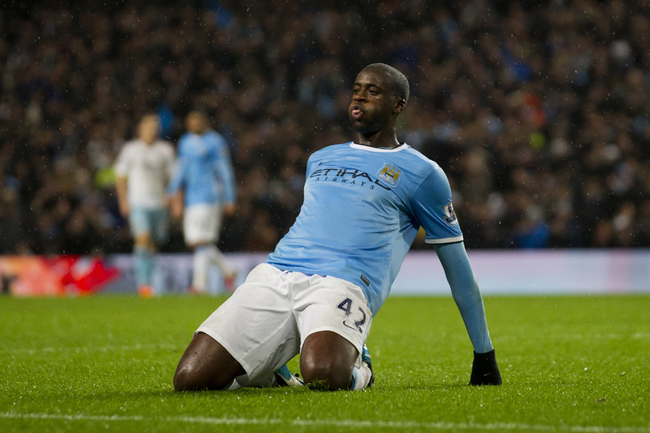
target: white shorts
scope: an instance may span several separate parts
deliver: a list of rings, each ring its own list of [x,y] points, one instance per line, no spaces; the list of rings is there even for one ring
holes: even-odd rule
[[[189,206],[184,210],[183,231],[186,244],[190,245],[204,243],[213,243],[217,241],[221,227],[222,219],[221,206],[217,203],[212,204],[200,204]]]
[[[155,244],[160,245],[166,241],[168,234],[168,215],[166,209],[152,209],[133,206],[130,212],[129,219],[132,235],[136,237],[146,234],[150,235]]]
[[[360,353],[371,326],[372,316],[362,289],[347,281],[330,276],[306,275],[299,272],[284,272],[268,264],[263,263],[252,270],[243,285],[202,324],[196,332],[203,332],[216,340],[239,362],[247,373],[247,377],[236,379],[243,386],[264,386],[270,375],[299,353],[305,340],[310,334],[321,331],[332,331],[350,341]]]

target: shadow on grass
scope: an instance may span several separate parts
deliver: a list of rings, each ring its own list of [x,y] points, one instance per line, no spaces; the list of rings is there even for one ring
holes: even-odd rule
[[[213,398],[224,397],[224,398],[249,396],[256,397],[268,395],[273,396],[298,393],[318,393],[306,388],[292,388],[286,387],[264,388],[244,388],[232,391],[228,390],[219,390],[185,391],[179,392],[174,390],[171,384],[169,386],[156,389],[124,390],[115,389],[115,390],[81,392],[75,392],[73,398],[86,401],[93,401],[97,402],[106,401],[115,401],[168,398],[177,398],[181,399],[194,398]],[[55,398],[65,397],[70,400],[71,396],[63,392],[53,396]]]

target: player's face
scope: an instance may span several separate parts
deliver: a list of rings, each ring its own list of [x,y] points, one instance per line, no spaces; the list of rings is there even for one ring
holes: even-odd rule
[[[371,134],[387,128],[389,125],[393,110],[394,101],[390,94],[387,81],[383,74],[379,71],[371,69],[365,69],[357,77],[353,87],[353,94],[352,101],[348,110],[348,114],[355,130],[362,134]]]
[[[159,122],[157,118],[153,116],[149,116],[142,120],[139,126],[139,137],[145,142],[150,144],[154,142],[158,137],[160,127]]]
[[[193,112],[188,115],[186,121],[186,125],[189,132],[196,134],[202,134],[207,127],[207,121],[203,115],[197,112]]]

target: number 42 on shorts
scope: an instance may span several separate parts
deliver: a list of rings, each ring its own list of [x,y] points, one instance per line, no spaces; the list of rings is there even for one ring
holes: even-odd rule
[[[359,307],[358,310],[361,314],[360,319],[353,322],[354,326],[350,325],[347,320],[347,319],[343,321],[343,325],[347,327],[358,331],[363,334],[362,326],[366,323],[366,314],[363,309]],[[344,311],[347,317],[352,316],[352,301],[350,298],[346,298],[338,304],[338,308]]]

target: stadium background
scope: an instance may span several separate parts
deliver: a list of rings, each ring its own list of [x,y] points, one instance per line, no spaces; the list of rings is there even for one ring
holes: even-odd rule
[[[155,109],[163,120],[163,135],[175,143],[183,130],[183,118],[191,108],[204,108],[231,146],[238,188],[237,214],[225,222],[219,247],[228,252],[262,252],[271,250],[292,222],[300,207],[305,163],[310,153],[326,145],[350,140],[346,110],[355,73],[369,62],[383,61],[402,69],[412,82],[412,97],[399,125],[399,137],[437,162],[446,170],[454,191],[455,204],[469,249],[556,248],[637,248],[650,246],[650,127],[648,123],[650,74],[650,1],[638,1],[632,9],[622,1],[441,1],[432,6],[427,1],[331,1],[319,3],[293,0],[264,4],[256,1],[220,1],[150,2],[133,0],[110,3],[92,0],[81,4],[60,1],[2,2],[0,13],[0,255],[130,253],[132,246],[129,231],[117,208],[112,164],[123,143],[134,136],[134,125],[144,112]],[[163,251],[174,253],[186,251],[177,226]]]

